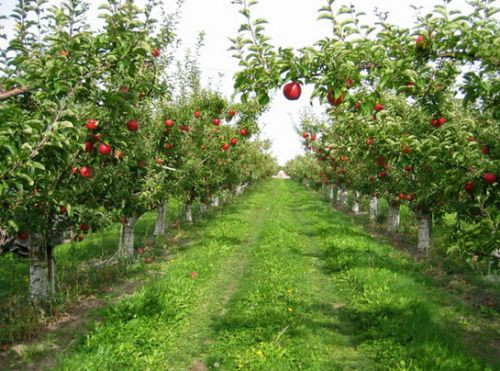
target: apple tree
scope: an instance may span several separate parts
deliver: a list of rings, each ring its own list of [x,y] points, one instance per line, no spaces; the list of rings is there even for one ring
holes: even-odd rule
[[[356,191],[371,189],[367,179],[373,183],[372,193],[382,193],[395,207],[403,199],[416,211],[419,221],[419,248],[429,248],[432,219],[448,213],[456,213],[458,222],[476,218],[473,234],[487,236],[482,254],[487,256],[497,244],[498,212],[493,200],[498,197],[497,179],[498,161],[495,157],[495,144],[487,138],[497,138],[495,104],[498,100],[498,51],[485,45],[495,45],[498,26],[494,16],[498,9],[481,1],[471,1],[472,13],[466,14],[451,9],[450,2],[436,6],[432,13],[417,18],[416,26],[411,29],[391,25],[382,12],[375,27],[364,23],[354,7],[341,6],[336,9],[335,1],[329,0],[327,5],[320,9],[320,17],[332,24],[332,36],[318,41],[314,46],[296,50],[274,48],[264,34],[264,20],[252,20],[250,10],[257,2],[239,1],[245,20],[239,37],[234,39],[234,49],[243,69],[235,75],[235,87],[243,92],[243,97],[255,95],[263,102],[267,101],[267,91],[286,83],[284,94],[290,99],[296,99],[294,91],[288,88],[289,82],[314,84],[313,96],[330,105],[331,129],[325,130],[324,139],[331,138],[323,147],[334,149],[334,157],[344,158],[347,165],[335,163],[339,168],[337,179],[342,185],[347,184]],[[372,165],[367,167],[362,164],[377,164],[377,173]],[[366,176],[355,176],[364,171]]]

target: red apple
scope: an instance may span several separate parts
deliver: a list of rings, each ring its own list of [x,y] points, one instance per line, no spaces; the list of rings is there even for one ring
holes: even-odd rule
[[[200,118],[201,116],[201,112],[199,111],[195,111],[194,114],[195,118]]]
[[[372,138],[368,138],[366,142],[367,145],[371,145],[375,142],[374,141]]]
[[[307,139],[309,138],[309,133],[308,132],[304,132],[303,135],[304,138]]]
[[[353,84],[353,80],[351,79],[347,79],[345,83],[346,83],[346,87],[350,88],[350,86],[351,88]]]
[[[220,120],[218,118],[214,118],[213,121],[213,125],[218,126],[220,125]]]
[[[376,103],[374,106],[374,108],[376,112],[380,112],[384,108],[382,104],[380,103]]]
[[[190,128],[189,130],[189,126],[185,125],[182,125],[180,128],[181,131],[185,132],[189,132]]]
[[[59,207],[59,211],[61,215],[63,215],[67,212],[67,208],[63,205],[60,205]]]
[[[242,128],[241,130],[240,128],[240,133],[242,136],[246,136],[248,135],[248,131],[244,128]]]
[[[376,161],[377,166],[382,167],[385,165],[385,157],[383,156],[379,156]]]
[[[71,172],[74,176],[74,174],[78,173],[78,167],[74,166],[71,168]]]
[[[400,193],[399,196],[399,198],[403,200],[404,198],[405,200],[405,196],[404,193]]]
[[[157,48],[153,48],[152,53],[152,55],[156,58],[158,58],[160,55],[160,50]]]
[[[316,140],[316,136],[317,135],[313,134],[311,136],[311,141],[315,141]]]
[[[470,182],[465,183],[464,188],[467,193],[472,194],[474,189],[474,183],[472,181],[468,181]]]
[[[290,82],[286,84],[285,84],[283,88],[283,92],[285,97],[289,100],[296,100],[300,98],[301,94],[301,86],[299,83],[295,82]]]
[[[166,143],[164,146],[164,148],[168,150],[173,148],[173,145],[170,143]]]
[[[124,154],[123,150],[116,151],[115,149],[115,154],[116,158],[121,159],[123,159],[124,155]]]
[[[94,148],[93,143],[89,141],[85,141],[87,142],[84,142],[84,148],[85,152],[92,152]]]
[[[60,55],[64,57],[68,57],[69,56],[69,52],[63,49],[62,48],[59,52]]]
[[[403,153],[406,154],[410,153],[411,149],[408,147],[404,147],[403,149]]]
[[[342,94],[338,97],[335,97],[332,92],[328,92],[327,97],[328,102],[332,105],[337,106],[339,106],[342,102],[344,98],[344,94]]]
[[[229,110],[228,113],[229,116],[234,117],[236,115],[236,111],[234,110]]]
[[[361,103],[357,101],[357,102],[354,103],[354,108],[355,110],[359,110],[361,106]]]
[[[173,120],[169,119],[168,118],[165,122],[165,126],[168,127],[172,127],[174,123]]]
[[[222,147],[221,148],[225,151],[227,151],[229,148],[229,144],[227,143],[223,143]]]
[[[439,126],[439,122],[438,119],[434,119],[431,121],[431,125],[434,127],[438,127]]]
[[[444,117],[442,117],[438,119],[439,126],[440,125],[442,125],[446,123],[447,121],[448,120]]]
[[[191,273],[191,278],[193,279],[197,277],[197,273],[198,272],[194,271],[192,272]]]
[[[138,165],[140,168],[144,168],[146,164],[146,161],[144,160],[140,160],[138,164]]]
[[[413,170],[413,166],[411,165],[409,165],[405,167],[405,171],[410,172],[414,171]]]
[[[488,155],[489,153],[489,146],[486,145],[482,147],[482,150],[483,154]]]
[[[136,250],[138,255],[139,253],[140,255],[144,254],[145,250],[145,249],[144,247],[140,247]]]
[[[17,239],[25,241],[26,240],[29,238],[29,232],[27,231],[22,231],[17,234]]]
[[[384,171],[383,171],[379,173],[379,177],[382,178],[383,178],[387,177],[387,173]]]
[[[94,134],[93,136],[92,134],[91,141],[94,143],[99,141],[100,139],[101,141],[102,135],[100,134]]]
[[[163,159],[159,158],[156,159],[157,165],[162,166],[164,162]]]
[[[100,154],[101,153],[103,155],[109,155],[111,151],[111,146],[105,143],[100,143],[98,149]]]
[[[97,121],[94,119],[89,119],[86,121],[86,125],[87,129],[93,131],[97,129]]]
[[[120,92],[125,94],[129,92],[129,88],[126,86],[121,86],[119,89]]]
[[[496,175],[493,173],[485,173],[483,176],[483,178],[484,182],[488,184],[492,184],[496,182],[497,180]]]
[[[82,231],[86,232],[90,229],[89,225],[85,223],[81,223],[79,226]]]
[[[85,166],[83,166],[80,170],[80,175],[85,178],[89,178],[91,175],[91,169],[89,167]]]
[[[422,35],[419,35],[416,39],[416,44],[419,45],[423,43],[425,39],[426,38]]]
[[[236,138],[232,138],[230,141],[231,145],[236,145],[237,143],[237,139]]]
[[[471,136],[467,138],[468,142],[475,142],[476,140],[476,138],[475,138]]]
[[[134,119],[132,119],[128,121],[127,126],[128,130],[133,132],[137,132],[139,128],[139,124],[138,120]]]

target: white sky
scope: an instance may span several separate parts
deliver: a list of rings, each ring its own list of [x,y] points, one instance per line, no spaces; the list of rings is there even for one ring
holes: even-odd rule
[[[193,48],[198,33],[203,30],[206,34],[205,47],[201,50],[200,61],[204,84],[210,83],[228,97],[232,94],[232,74],[238,70],[237,60],[233,59],[229,51],[230,43],[227,37],[234,37],[244,19],[238,12],[238,6],[231,4],[231,0],[185,0],[178,32],[184,46]],[[254,8],[254,17],[265,18],[270,22],[266,27],[266,34],[271,37],[271,42],[277,46],[300,48],[312,44],[319,39],[329,35],[329,22],[317,20],[317,9],[326,4],[327,0],[261,0]],[[306,86],[299,101],[287,101],[278,90],[275,94],[269,111],[264,114],[261,119],[262,138],[270,138],[273,143],[272,151],[281,165],[302,152],[300,140],[295,131],[294,127],[298,122],[299,111],[309,105],[309,99],[312,89]],[[374,22],[373,11],[375,6],[384,11],[389,11],[389,21],[404,26],[411,26],[415,18],[415,12],[409,5],[423,6],[423,12],[429,11],[436,4],[442,4],[442,0],[379,0],[375,1],[357,0],[345,1],[337,0],[336,6],[353,3],[357,9],[366,12],[368,22]],[[0,0],[0,14],[9,15],[16,1],[15,0]],[[451,3],[453,8],[466,9],[465,0],[456,0]],[[314,107],[315,112],[323,112],[316,100]],[[92,1],[93,13],[101,1]],[[97,14],[91,14],[88,19],[97,20]],[[175,0],[163,0],[168,4],[174,4]]]

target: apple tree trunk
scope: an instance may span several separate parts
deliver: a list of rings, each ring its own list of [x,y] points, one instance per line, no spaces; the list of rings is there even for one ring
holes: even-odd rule
[[[334,202],[334,187],[333,185],[329,185],[328,192],[329,190],[329,194],[328,197],[330,202]]]
[[[348,197],[349,193],[348,190],[342,190],[342,206],[346,207],[347,209],[348,205]]]
[[[157,212],[157,217],[154,230],[154,236],[165,236],[166,232],[166,217],[168,206],[167,201],[163,200],[161,203],[158,207]]]
[[[378,204],[379,200],[377,196],[376,195],[372,195],[370,199],[370,210],[369,217],[372,221],[376,220],[378,213]]]
[[[355,214],[359,214],[360,212],[360,192],[356,191],[354,193],[354,198],[352,210]]]
[[[219,197],[218,197],[214,195],[213,197],[212,195],[212,199],[211,206],[216,208],[219,207]]]
[[[337,189],[337,204],[341,204],[342,200],[342,196],[343,192],[342,189]]]
[[[33,302],[46,302],[48,299],[49,288],[48,271],[48,267],[47,263],[45,259],[41,259],[34,257],[31,263],[29,271],[30,297]]]
[[[30,297],[33,302],[46,302],[55,295],[55,262],[53,252],[54,246],[48,242],[39,234],[33,234],[28,241],[30,253],[32,257],[29,272]]]
[[[423,251],[428,250],[431,246],[432,219],[432,213],[418,213],[418,240],[417,247],[419,251]]]
[[[399,228],[400,222],[400,206],[399,202],[390,202],[389,204],[387,229],[389,232],[393,232],[397,230]]]
[[[184,207],[184,215],[185,221],[189,223],[193,223],[192,212],[192,204],[190,203],[186,203]]]
[[[138,219],[139,218],[135,216],[131,216],[126,218],[125,222],[121,225],[120,237],[118,249],[117,256],[122,259],[128,259],[134,257],[134,227]]]

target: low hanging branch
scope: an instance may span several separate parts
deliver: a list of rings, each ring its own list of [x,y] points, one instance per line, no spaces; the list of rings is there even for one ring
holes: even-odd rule
[[[8,91],[4,91],[0,90],[0,100],[4,100],[10,97],[15,96],[26,92],[30,89],[29,88],[28,86],[22,86],[24,87],[15,88]]]

